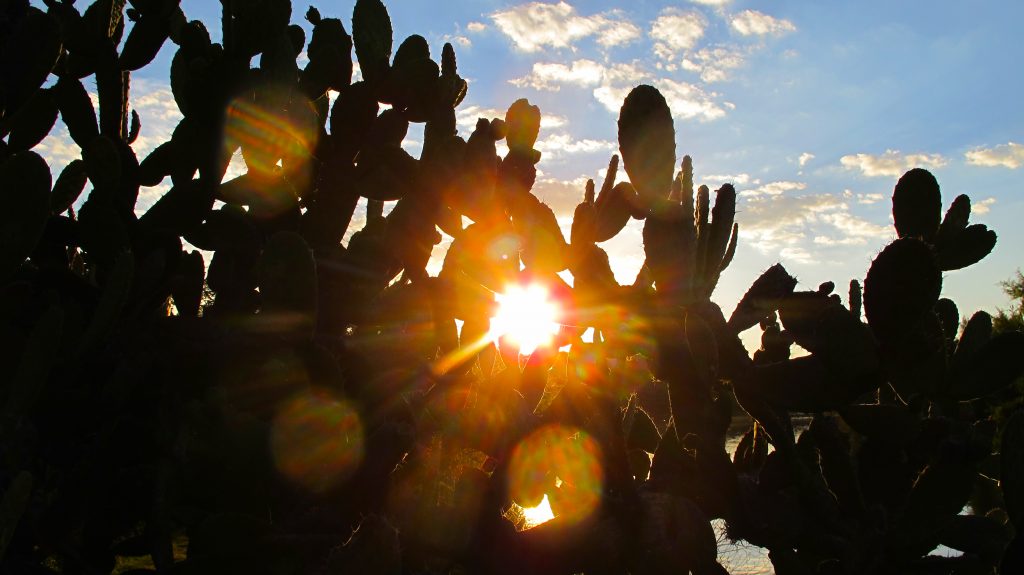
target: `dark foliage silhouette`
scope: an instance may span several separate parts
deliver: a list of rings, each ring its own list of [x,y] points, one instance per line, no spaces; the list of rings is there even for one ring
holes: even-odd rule
[[[98,0],[83,9],[70,1],[45,0],[46,11],[12,0],[0,3],[0,343],[0,573],[108,573],[139,557],[132,573],[723,573],[710,520],[723,517],[733,538],[768,548],[777,573],[1024,573],[1024,414],[1009,417],[996,452],[988,398],[1005,390],[1024,371],[1024,334],[1008,330],[993,336],[990,315],[976,312],[958,335],[959,311],[941,292],[943,273],[973,265],[994,249],[996,233],[969,223],[970,199],[960,195],[942,218],[938,183],[926,170],[911,170],[895,184],[893,211],[898,238],[875,257],[862,286],[853,280],[845,306],[831,281],[807,292],[778,264],[761,273],[728,318],[710,297],[737,250],[736,190],[694,188],[693,161],[685,155],[677,172],[674,123],[664,98],[651,86],[638,86],[625,98],[618,121],[620,152],[629,183],[615,183],[620,159],[614,155],[600,190],[589,181],[566,240],[551,209],[534,196],[541,110],[522,99],[501,119],[480,118],[468,139],[457,135],[455,111],[468,91],[449,43],[435,62],[425,38],[411,35],[394,51],[389,13],[379,0],[356,1],[350,36],[341,21],[308,8],[311,37],[293,23],[289,0],[222,0],[222,44],[213,43],[203,22],[188,20],[174,0]],[[139,161],[132,147],[144,120],[131,110],[131,71],[147,66],[167,40],[176,45],[169,84],[183,117],[169,139]],[[489,332],[497,292],[528,283],[543,285],[562,309],[555,341],[531,351]],[[601,243],[617,235],[631,219],[642,220],[645,263],[632,286],[617,284]],[[82,154],[55,178],[34,148],[60,117]],[[546,499],[557,517],[538,526],[517,530],[512,504],[531,508]],[[734,454],[725,452],[726,434],[737,402],[754,420]],[[425,271],[441,230],[453,239],[436,278]],[[137,217],[139,191],[170,179],[173,187]],[[424,124],[422,153],[416,158],[400,147],[411,122]],[[750,358],[737,334],[760,324],[762,347]],[[959,514],[979,488],[990,495],[986,514]],[[342,244],[361,197],[368,202],[366,224]],[[247,172],[224,182],[231,155],[240,150]],[[814,414],[809,428],[795,437],[792,413]],[[960,557],[927,556],[939,543],[964,552]],[[95,107],[84,85],[91,77],[99,97]],[[353,48],[363,79],[353,83]],[[791,358],[794,342],[811,353]]]

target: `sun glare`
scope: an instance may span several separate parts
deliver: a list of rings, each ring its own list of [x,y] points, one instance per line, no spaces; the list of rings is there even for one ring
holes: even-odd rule
[[[532,284],[527,286],[514,285],[507,288],[504,294],[497,294],[498,310],[490,322],[490,338],[496,341],[500,338],[508,338],[512,344],[519,346],[521,354],[529,355],[538,347],[550,344],[559,330],[559,309],[557,304],[548,298],[548,291],[543,286]]]
[[[545,494],[540,502],[537,506],[529,508],[521,508],[522,513],[525,520],[525,527],[530,528],[541,524],[551,520],[555,517],[547,495]]]

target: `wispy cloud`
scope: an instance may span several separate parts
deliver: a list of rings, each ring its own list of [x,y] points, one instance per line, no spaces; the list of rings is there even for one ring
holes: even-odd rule
[[[880,193],[855,193],[848,189],[843,192],[843,198],[855,200],[857,204],[864,205],[872,205],[881,202],[885,196]]]
[[[585,186],[589,176],[580,176],[573,179],[563,180],[555,178],[538,178],[532,191],[537,197],[550,206],[558,218],[571,218],[577,205],[581,202],[584,196]]]
[[[572,48],[575,41],[589,37],[595,37],[598,44],[607,47],[622,45],[638,39],[641,35],[640,29],[626,18],[622,10],[613,10],[588,16],[580,15],[574,7],[566,2],[562,1],[555,4],[534,2],[495,12],[491,17],[498,29],[510,38],[518,49],[525,52],[534,52],[547,48]]]
[[[864,175],[870,177],[898,177],[912,168],[919,167],[930,169],[942,168],[949,162],[939,154],[918,153],[914,154],[904,154],[897,150],[888,150],[882,154],[877,155],[862,153],[844,156],[839,160],[843,166],[850,170],[858,170]]]
[[[775,255],[806,264],[815,263],[812,253],[822,255],[822,246],[861,246],[871,244],[880,245],[892,237],[893,232],[890,226],[868,220],[854,214],[843,195],[822,193],[789,194],[780,191],[804,190],[806,186],[800,182],[781,181],[763,184],[762,192],[742,193],[740,208],[743,214],[739,230],[745,243],[765,255]]]
[[[998,201],[993,196],[972,204],[972,213],[976,215],[983,215],[989,213],[992,206]]]
[[[556,158],[566,154],[591,153],[606,151],[611,152],[617,148],[616,143],[605,140],[598,140],[582,138],[575,138],[565,133],[556,133],[539,140],[536,144],[536,149],[542,152],[545,158]]]
[[[805,152],[800,155],[798,159],[798,163],[800,167],[804,167],[808,162],[815,158],[815,156],[813,153]]]
[[[965,157],[969,164],[988,167],[1003,167],[1011,169],[1016,169],[1024,165],[1024,145],[1016,143],[1011,141],[1006,144],[997,145],[991,148],[977,148],[966,152]]]
[[[688,51],[694,48],[703,35],[708,22],[703,15],[696,11],[689,11],[673,7],[662,9],[660,14],[653,22],[650,31],[650,36],[654,41],[654,51],[657,56],[664,60],[674,64]]]
[[[694,177],[698,183],[706,185],[713,189],[717,188],[726,183],[729,183],[735,186],[745,186],[752,183],[756,185],[760,180],[753,179],[748,173],[740,173],[736,174],[714,174]]]
[[[477,33],[482,32],[487,29],[487,25],[485,23],[477,21],[467,23],[466,30],[473,33]]]
[[[444,35],[443,40],[459,46],[463,48],[468,48],[472,46],[472,41],[467,37],[463,35]]]
[[[790,21],[774,17],[754,10],[745,10],[732,16],[731,21],[732,28],[744,36],[763,36],[767,35],[780,36],[796,30],[796,26]]]
[[[695,119],[699,121],[711,121],[724,117],[727,109],[731,109],[733,105],[727,102],[721,104],[716,101],[717,93],[707,92],[698,85],[666,78],[644,78],[660,90],[665,98],[674,117],[683,120]],[[619,83],[609,82],[594,90],[594,95],[610,112],[618,112],[625,98],[636,82]]]
[[[698,85],[661,76],[650,72],[638,62],[626,63],[601,64],[592,60],[580,59],[567,64],[553,63],[535,63],[529,75],[509,81],[516,86],[529,87],[540,90],[557,91],[563,86],[571,86],[585,88],[593,87],[594,98],[610,111],[617,114],[628,92],[639,83],[646,82],[658,88],[666,99],[673,114],[677,119],[707,121],[724,117],[727,109],[734,107],[730,102],[720,102],[718,93],[707,91]]]
[[[594,86],[600,83],[606,72],[605,66],[592,60],[586,59],[579,59],[568,64],[539,62],[534,64],[530,73],[526,77],[509,80],[514,85],[520,87],[530,87],[538,90],[559,91],[561,84],[570,84],[580,86]]]
[[[731,71],[741,67],[745,64],[747,56],[754,49],[749,47],[723,46],[706,47],[689,54],[683,59],[681,65],[683,69],[699,73],[702,81],[708,83],[720,82],[728,79]]]
[[[144,79],[133,80],[129,106],[139,114],[141,121],[140,132],[132,147],[141,162],[155,147],[168,140],[182,117],[169,87],[164,84]],[[44,158],[49,166],[54,178],[72,161],[81,157],[81,150],[72,140],[66,126],[59,119],[54,128],[34,150]],[[162,184],[157,186],[141,189],[136,210],[141,214],[169,189],[169,185]],[[91,184],[88,184],[79,201],[84,201],[91,189]],[[94,106],[98,106],[98,97],[95,92],[89,92]]]
[[[769,196],[778,196],[790,191],[806,190],[806,184],[802,182],[790,181],[773,181],[758,186],[754,188],[741,190],[740,193],[748,197]]]
[[[504,119],[507,111],[495,108],[487,108],[474,105],[469,105],[458,108],[456,112],[456,123],[459,128],[471,132],[475,127],[479,118],[491,119],[495,118]],[[544,112],[541,116],[541,128],[544,129],[564,127],[567,123],[567,119],[563,116]]]

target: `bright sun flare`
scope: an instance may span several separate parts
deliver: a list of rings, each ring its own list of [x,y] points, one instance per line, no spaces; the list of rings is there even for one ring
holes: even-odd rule
[[[497,294],[498,310],[490,322],[490,336],[493,341],[504,336],[520,348],[520,353],[527,355],[533,352],[536,348],[550,343],[559,330],[559,310],[557,304],[548,298],[548,291],[543,286],[533,284],[526,286],[514,285],[507,287],[505,294]]]
[[[540,503],[536,507],[528,508],[522,508],[523,516],[525,520],[525,527],[528,528],[544,523],[554,518],[554,515],[547,496],[545,493]]]

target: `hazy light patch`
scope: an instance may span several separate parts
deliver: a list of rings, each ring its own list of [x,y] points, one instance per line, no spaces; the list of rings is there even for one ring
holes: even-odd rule
[[[991,148],[977,148],[966,152],[965,157],[969,164],[974,165],[988,167],[1003,167],[1011,169],[1017,169],[1024,164],[1024,145],[1016,143],[1011,141],[1006,144],[997,145]]]
[[[732,17],[731,22],[732,28],[742,35],[747,36],[755,35],[760,36],[768,35],[779,36],[796,31],[796,26],[790,21],[773,17],[755,10],[745,10]]]
[[[640,29],[628,20],[622,10],[613,10],[589,16],[581,16],[573,6],[563,1],[556,4],[535,2],[514,7],[493,13],[491,17],[498,29],[511,39],[517,49],[526,52],[534,52],[547,48],[572,48],[575,41],[592,36],[596,37],[598,43],[606,47],[617,46],[640,38]]]
[[[942,155],[922,153],[904,154],[898,150],[889,150],[877,155],[862,153],[843,156],[840,160],[841,165],[849,170],[858,170],[864,175],[870,177],[899,177],[908,170],[918,167],[929,169],[936,169],[945,166],[948,162]]]

